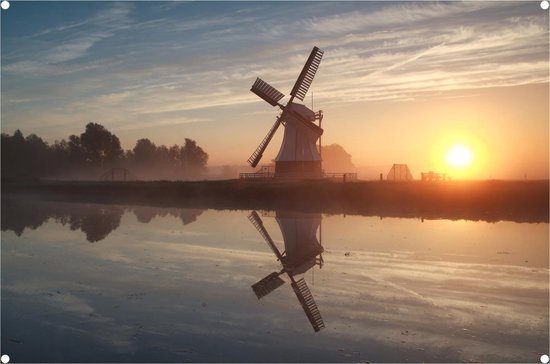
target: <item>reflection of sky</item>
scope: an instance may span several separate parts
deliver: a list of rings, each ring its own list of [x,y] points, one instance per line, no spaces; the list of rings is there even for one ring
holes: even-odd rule
[[[90,245],[83,234],[50,221],[36,230],[26,230],[19,239],[11,232],[2,233],[2,347],[14,360],[93,361],[382,361],[536,361],[548,343],[548,264],[547,257],[548,225],[435,221],[332,216],[323,220],[324,267],[306,273],[305,277],[323,316],[326,328],[317,334],[313,332],[288,283],[258,301],[249,286],[281,267],[247,219],[247,213],[207,210],[188,226],[173,216],[157,217],[147,224],[138,222],[132,213],[125,213],[118,229],[99,242]],[[263,217],[264,225],[276,241],[281,242],[281,235],[274,218]]]

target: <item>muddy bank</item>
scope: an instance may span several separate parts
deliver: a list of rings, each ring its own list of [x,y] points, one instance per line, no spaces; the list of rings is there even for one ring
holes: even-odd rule
[[[228,180],[224,181],[164,182],[50,182],[19,184],[3,184],[1,193],[11,196],[24,195],[54,200],[142,205],[165,207],[183,207],[225,209],[252,209],[275,210],[285,209],[389,217],[408,217],[432,219],[459,219],[493,221],[503,220],[521,222],[549,222],[549,194],[548,181],[451,181],[435,183],[417,182],[396,183],[375,181],[342,183],[326,181],[261,181]]]

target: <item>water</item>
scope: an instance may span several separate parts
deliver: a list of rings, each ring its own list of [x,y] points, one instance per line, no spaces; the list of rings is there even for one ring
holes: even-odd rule
[[[289,362],[460,362],[464,361],[507,362],[538,362],[540,355],[548,352],[549,332],[548,224],[493,223],[466,221],[426,220],[258,211],[256,225],[264,227],[272,248],[249,219],[251,211],[220,211],[126,206],[2,200],[2,343],[1,353],[10,355],[12,362]],[[303,278],[306,287],[292,289]],[[275,255],[281,253],[284,267]],[[305,299],[303,309],[298,298]]]

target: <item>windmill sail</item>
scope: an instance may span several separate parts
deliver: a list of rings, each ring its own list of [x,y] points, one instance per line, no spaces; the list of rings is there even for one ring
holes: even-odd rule
[[[257,166],[281,123],[285,126],[285,131],[282,144],[275,160],[275,169],[273,177],[296,178],[322,178],[323,174],[321,157],[316,146],[316,142],[324,132],[320,126],[315,125],[316,114],[305,106],[292,101],[296,98],[302,102],[312,83],[321,61],[324,52],[317,47],[313,48],[293,87],[289,101],[284,105],[279,102],[285,96],[271,85],[259,78],[255,80],[250,90],[271,105],[280,107],[282,112],[260,144],[248,159],[248,163],[253,167]]]
[[[285,252],[281,253],[266,230],[260,217],[256,211],[252,211],[248,218],[259,232],[282,264],[283,268],[279,273],[275,271],[251,286],[258,300],[266,296],[284,284],[284,282],[279,275],[286,273],[290,279],[292,288],[300,304],[315,332],[319,331],[325,327],[321,314],[307,285],[304,279],[295,280],[296,270],[300,270],[300,268],[307,264],[306,270],[311,268],[310,262],[316,263],[315,255],[320,254],[323,250],[316,237],[308,239],[309,232],[316,236],[317,225],[315,217],[313,220],[309,218],[301,223],[295,218],[294,224],[283,224],[279,218],[277,220],[283,233],[283,239],[285,243]],[[286,216],[280,219],[288,219],[291,216]],[[291,238],[296,238],[293,245]],[[282,229],[284,225],[288,229]]]
[[[276,89],[264,81],[259,78],[257,78],[252,87],[251,91],[266,101],[273,106],[277,106],[280,99],[284,97],[284,95]]]
[[[319,310],[307,285],[303,278],[297,281],[292,281],[292,287],[299,301],[315,332],[319,331],[325,327],[324,323]]]
[[[251,156],[249,157],[248,162],[252,167],[256,167],[263,155],[263,153],[267,147],[281,123],[281,117],[277,117],[276,121],[266,136]]]
[[[302,101],[304,98],[312,82],[316,72],[319,66],[324,52],[317,47],[314,47],[298,78],[290,94]]]
[[[258,282],[251,286],[253,290],[258,299],[260,299],[273,291],[284,284],[285,282],[279,277],[279,273],[273,272]]]
[[[263,225],[263,223],[256,211],[252,211],[248,218],[265,240],[279,260],[282,261],[282,256],[269,234]]]

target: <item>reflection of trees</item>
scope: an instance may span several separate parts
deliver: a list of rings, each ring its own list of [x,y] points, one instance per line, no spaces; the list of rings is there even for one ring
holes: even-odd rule
[[[102,240],[107,237],[107,235],[119,227],[121,218],[124,213],[124,208],[117,206],[103,206],[91,205],[94,207],[87,209],[81,214],[74,214],[70,216],[68,223],[72,231],[80,229],[86,234],[86,239],[90,242],[96,242]],[[56,221],[63,223],[63,220],[56,218]]]
[[[73,231],[80,230],[86,234],[86,239],[90,242],[96,242],[105,239],[110,233],[118,228],[125,210],[132,211],[140,222],[147,223],[157,216],[172,216],[180,218],[184,225],[194,222],[203,210],[193,209],[159,208],[145,206],[141,207],[127,207],[116,205],[69,203],[65,202],[39,201],[26,198],[17,199],[13,198],[2,198],[1,231],[13,230],[18,237],[28,228],[35,230],[50,219],[68,227]]]
[[[22,234],[26,228],[36,229],[49,220],[53,219],[57,222],[65,226],[69,226],[70,230],[80,230],[86,234],[86,239],[90,242],[96,242],[102,240],[120,225],[121,218],[124,212],[124,208],[119,206],[88,204],[78,204],[62,203],[39,201],[28,199],[2,199],[2,204],[1,227],[2,231],[13,230],[18,237]]]
[[[171,216],[179,218],[182,222],[184,226],[197,220],[197,217],[201,215],[204,210],[199,209],[177,208],[159,208],[148,206],[137,206],[132,208],[132,210],[138,221],[144,223],[149,223],[154,217],[158,216],[162,217]]]
[[[196,221],[198,216],[202,214],[203,210],[197,209],[180,209],[179,216],[180,219],[184,225],[186,225]]]
[[[40,204],[31,204],[31,202],[26,200],[20,200],[6,199],[2,198],[1,203],[1,231],[12,230],[17,236],[21,236],[25,228],[29,228],[34,230],[41,226],[50,216],[47,208]]]
[[[156,209],[151,207],[143,206],[138,206],[140,207],[135,207],[133,208],[133,212],[139,222],[144,223],[149,223],[156,215],[157,217]]]

